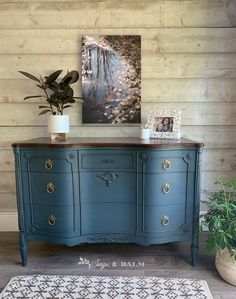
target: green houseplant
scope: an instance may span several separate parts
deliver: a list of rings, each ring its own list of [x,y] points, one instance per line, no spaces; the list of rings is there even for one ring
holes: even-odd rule
[[[28,78],[36,82],[36,86],[41,90],[41,94],[37,95],[33,95],[25,97],[24,100],[36,98],[40,98],[46,101],[45,105],[40,104],[39,107],[40,110],[39,115],[50,113],[48,120],[48,127],[52,137],[54,133],[65,134],[69,132],[69,116],[63,114],[65,109],[71,107],[76,99],[83,99],[80,97],[75,97],[74,92],[71,85],[78,81],[79,77],[79,73],[75,70],[68,72],[65,76],[60,79],[58,79],[63,70],[58,70],[43,78],[40,76],[39,78],[29,73],[22,71],[18,71],[22,74]]]
[[[210,233],[206,243],[208,252],[211,254],[216,253],[216,257],[215,262],[217,270],[223,279],[236,286],[236,178],[225,181],[220,179],[217,183],[220,189],[208,195],[208,200],[202,202],[208,207],[207,213],[203,216],[203,220],[200,227],[206,226]]]

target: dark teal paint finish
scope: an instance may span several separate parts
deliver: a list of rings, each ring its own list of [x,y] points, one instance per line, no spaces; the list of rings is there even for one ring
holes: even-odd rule
[[[127,149],[119,147],[109,149],[71,148],[59,149],[25,148],[15,147],[17,195],[20,236],[20,249],[23,265],[27,264],[27,245],[30,240],[44,240],[71,246],[82,243],[115,242],[132,242],[142,245],[158,244],[177,241],[190,241],[192,245],[192,264],[196,265],[198,242],[198,235],[196,230],[199,214],[199,170],[201,149],[159,149],[143,150],[135,148]],[[47,189],[50,182],[53,186]],[[169,186],[166,190],[165,183]]]
[[[110,150],[104,149],[98,149],[96,150],[91,149],[87,150],[80,150],[79,154],[80,156],[80,171],[103,170],[119,170],[117,171],[125,170],[129,171],[132,170],[136,171],[136,156],[134,150],[127,150],[123,149],[122,151],[114,149]]]
[[[78,166],[77,151],[72,149],[70,150],[64,150],[56,149],[58,150],[31,149],[25,149],[21,151],[22,171],[43,172],[48,172],[52,173],[57,172],[78,172]],[[45,167],[45,163],[49,160],[52,162],[48,168]]]
[[[81,203],[102,203],[106,202],[115,203],[131,203],[136,204],[136,192],[133,192],[137,186],[136,173],[128,172],[113,171],[110,173],[115,176],[110,175],[105,171],[98,172],[80,172]],[[112,181],[107,183],[107,180],[111,180]]]
[[[82,228],[81,233],[82,235],[95,234],[124,234],[135,235],[135,227],[136,223],[135,218],[135,204],[117,203],[108,203],[96,204],[92,204],[83,204],[81,207],[81,212],[82,216],[81,227]]]

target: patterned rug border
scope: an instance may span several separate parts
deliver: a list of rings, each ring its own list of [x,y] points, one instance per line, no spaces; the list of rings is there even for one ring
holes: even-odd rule
[[[45,274],[47,275],[39,274],[35,274],[31,275],[21,275],[13,276],[9,281],[5,287],[0,294],[0,299],[14,299],[12,298],[29,299],[34,298],[39,299],[43,298],[52,299],[72,298],[81,299],[93,298],[96,299],[113,299],[111,298],[130,299],[149,298],[162,299],[170,298],[177,299],[179,298],[184,299],[203,299],[201,298],[209,299],[213,299],[212,295],[208,286],[207,281],[203,280],[188,278],[169,277],[151,276],[123,276],[85,275],[65,275]],[[154,292],[151,296],[145,297],[142,293],[140,297],[139,297],[128,294],[119,294],[118,298],[114,293],[113,295],[105,294],[105,296],[100,295],[91,297],[88,295],[81,295],[84,297],[60,296],[64,293],[59,294],[51,295],[51,297],[46,296],[40,297],[34,295],[28,296],[24,294],[21,296],[14,296],[9,297],[9,292],[8,288],[10,287],[12,283],[20,279],[24,279],[28,280],[33,279],[38,279],[41,278],[54,280],[59,279],[69,280],[70,277],[71,281],[86,280],[96,280],[100,281],[104,280],[111,281],[119,281],[124,283],[126,281],[128,286],[128,282],[133,281],[137,281],[139,282],[144,281],[147,283],[160,281],[172,283],[176,283],[176,281],[197,283],[201,284],[204,291],[203,298],[201,290],[198,295],[191,296],[175,295],[171,294],[171,297],[166,297],[169,295],[157,295]],[[144,284],[142,282],[139,287],[140,289],[144,288]],[[153,292],[157,291],[153,288]],[[17,288],[20,286],[18,284]],[[101,291],[99,289],[98,293]],[[64,292],[64,286],[63,289]],[[128,288],[125,289],[128,290]]]

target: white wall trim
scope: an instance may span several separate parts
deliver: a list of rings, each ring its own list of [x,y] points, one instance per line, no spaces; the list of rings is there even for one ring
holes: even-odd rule
[[[1,232],[8,231],[18,231],[18,217],[17,212],[0,212],[0,230]]]

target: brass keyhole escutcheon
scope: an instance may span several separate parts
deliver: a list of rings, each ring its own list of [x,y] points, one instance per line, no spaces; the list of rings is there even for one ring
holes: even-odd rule
[[[50,182],[49,184],[48,182],[46,189],[49,194],[50,194],[54,193],[55,189],[55,185],[54,184]]]
[[[161,223],[163,226],[167,226],[169,223],[169,217],[166,215],[164,215],[161,219]]]
[[[162,166],[164,170],[169,170],[171,166],[171,162],[169,160],[165,160],[162,162]]]
[[[44,164],[46,169],[49,170],[51,170],[53,168],[53,164],[54,164],[52,160],[48,159],[44,162],[46,163]]]
[[[162,191],[165,195],[166,194],[170,192],[170,184],[166,182],[162,185]]]
[[[55,226],[56,221],[56,217],[54,215],[50,215],[49,217],[48,215],[48,221],[49,225],[53,226],[54,224]]]

